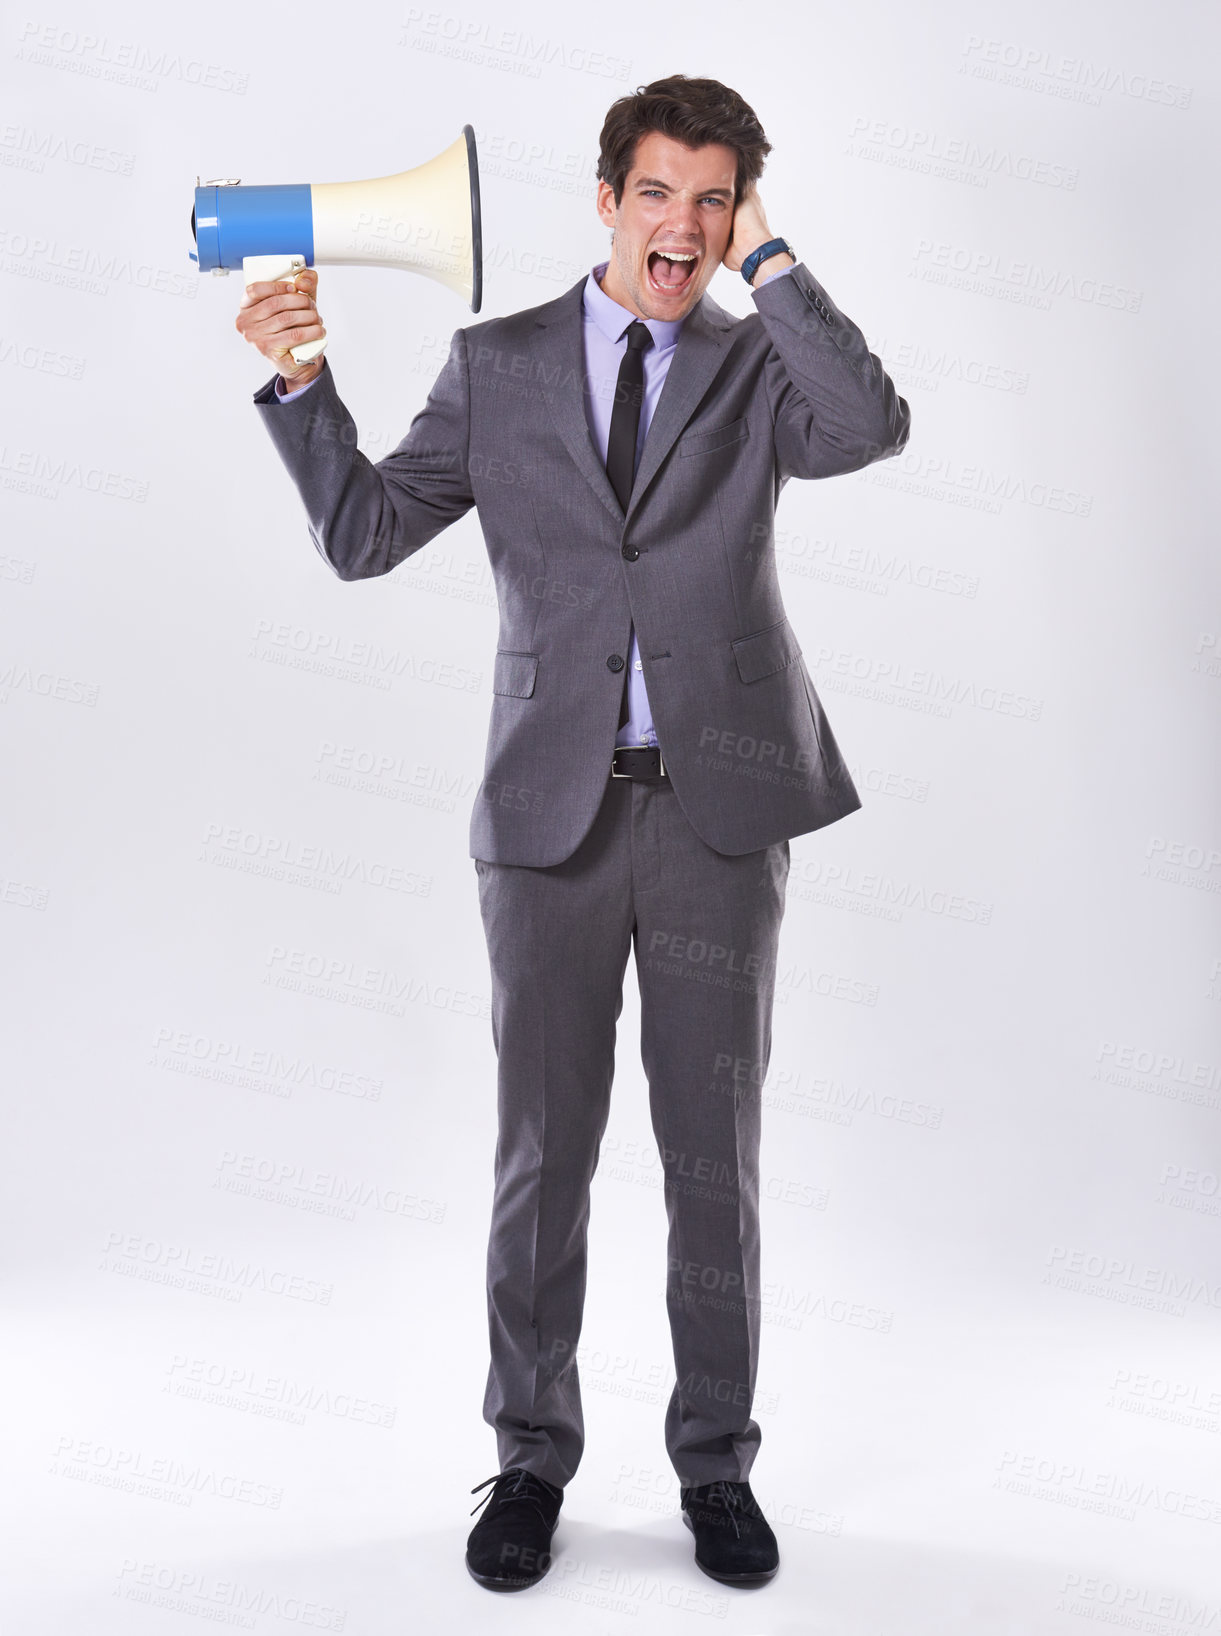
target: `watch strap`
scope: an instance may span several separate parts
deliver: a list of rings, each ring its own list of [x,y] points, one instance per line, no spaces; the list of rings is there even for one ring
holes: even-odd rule
[[[796,263],[798,257],[789,242],[782,238],[774,238],[760,246],[744,259],[741,268],[742,274],[747,283],[751,284],[758,267],[763,261],[780,252],[788,253]]]

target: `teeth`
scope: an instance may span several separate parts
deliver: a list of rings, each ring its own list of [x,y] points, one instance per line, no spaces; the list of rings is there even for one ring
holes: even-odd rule
[[[663,251],[658,253],[668,259],[674,261],[694,261],[697,257],[693,254],[687,254]]]

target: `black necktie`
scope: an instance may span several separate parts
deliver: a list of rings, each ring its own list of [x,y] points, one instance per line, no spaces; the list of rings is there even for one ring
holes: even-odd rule
[[[626,349],[619,369],[608,440],[606,465],[608,474],[622,509],[626,513],[634,480],[636,451],[644,381],[643,351],[653,343],[651,333],[643,322],[635,320],[628,327]],[[629,718],[628,679],[626,672],[618,726],[622,727]]]
[[[643,321],[635,320],[628,327],[626,349],[619,369],[608,440],[606,463],[607,472],[622,508],[626,512],[631,494],[635,470],[635,458],[644,383],[643,350],[652,344],[652,336]]]

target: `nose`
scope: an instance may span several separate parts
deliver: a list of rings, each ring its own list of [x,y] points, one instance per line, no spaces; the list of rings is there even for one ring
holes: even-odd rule
[[[670,207],[666,214],[666,230],[673,241],[685,243],[696,240],[699,235],[699,219],[695,196],[689,193],[679,193],[672,196]]]

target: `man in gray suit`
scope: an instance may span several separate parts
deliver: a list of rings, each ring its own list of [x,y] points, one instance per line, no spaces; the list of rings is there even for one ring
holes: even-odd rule
[[[318,275],[250,287],[237,327],[277,368],[253,401],[303,500],[314,545],[342,580],[387,574],[475,505],[497,585],[500,620],[488,745],[469,830],[491,970],[499,1119],[487,1276],[491,1358],[483,1414],[496,1432],[500,1469],[466,1550],[469,1571],[491,1590],[531,1586],[546,1572],[563,1490],[581,1458],[584,1432],[576,1362],[585,1287],[590,1185],[608,1113],[624,969],[634,947],[652,1121],[663,1166],[669,1228],[667,1298],[676,1370],[664,1431],[699,1566],[726,1585],[758,1585],[777,1571],[777,1542],[746,1481],[761,1439],[752,1411],[760,1322],[758,1167],[761,1089],[770,1053],[776,956],[792,838],[833,822],[861,806],[782,605],[774,555],[773,512],[785,482],[848,473],[897,453],[908,439],[909,411],[858,328],[766,221],[756,187],[770,145],[749,105],[721,83],[675,75],[616,101],[602,128],[596,208],[613,233],[610,258],[555,300],[456,330],[445,366],[398,448],[374,465],[361,452],[326,358],[298,367],[287,349],[324,334],[314,300]],[[739,321],[705,294],[717,266],[744,273],[757,310]]]

